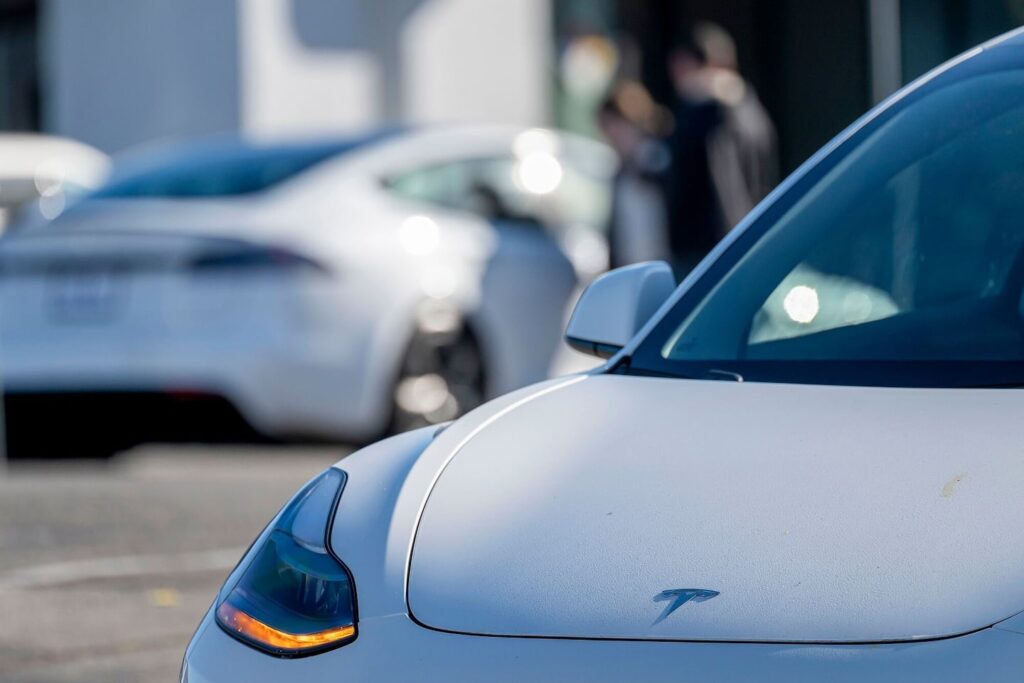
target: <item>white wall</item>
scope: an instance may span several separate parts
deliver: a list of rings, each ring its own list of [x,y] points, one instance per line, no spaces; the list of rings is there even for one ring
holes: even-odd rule
[[[78,138],[111,152],[151,140],[234,131],[266,135],[314,134],[346,131],[392,122],[483,121],[541,124],[549,119],[550,0],[43,0],[44,117],[47,130]]]
[[[545,123],[549,117],[548,74],[551,47],[550,0],[240,0],[243,92],[242,119],[246,130],[262,133],[351,129],[383,122],[496,121],[529,124]]]
[[[550,0],[431,0],[415,11],[402,29],[401,54],[405,85],[405,110],[409,120],[430,122],[456,120],[495,121],[531,125],[547,123],[550,115],[549,74],[553,45]]]
[[[41,47],[44,128],[51,131],[77,138],[110,152],[165,136],[196,135],[236,130],[238,126],[239,96],[235,1],[231,0],[49,0],[43,4]]]
[[[244,131],[257,134],[278,134],[330,132],[367,126],[377,121],[382,115],[377,89],[382,75],[374,52],[348,38],[374,31],[374,25],[360,9],[359,4],[374,4],[372,0],[338,2],[334,0],[293,0],[239,0],[239,23],[241,50],[241,124]],[[299,32],[300,20],[322,36],[313,38],[313,45],[303,41],[303,33]],[[337,27],[336,40],[322,41],[324,25]]]

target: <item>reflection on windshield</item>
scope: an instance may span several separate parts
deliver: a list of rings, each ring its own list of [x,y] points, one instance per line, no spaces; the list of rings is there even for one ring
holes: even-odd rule
[[[883,290],[852,278],[823,273],[802,263],[778,285],[755,316],[748,343],[753,344],[794,337],[886,318],[897,314],[899,309],[892,297]]]

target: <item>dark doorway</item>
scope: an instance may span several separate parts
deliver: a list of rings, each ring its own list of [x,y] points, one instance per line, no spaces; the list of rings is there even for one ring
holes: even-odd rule
[[[641,76],[656,98],[666,102],[673,96],[665,69],[666,59],[677,34],[697,21],[714,21],[731,33],[737,44],[741,70],[757,91],[778,127],[782,170],[786,174],[870,107],[867,10],[865,0],[778,0],[769,3],[762,0],[655,0],[645,3],[619,0],[619,11],[624,30],[636,37],[642,49]]]
[[[902,0],[900,7],[900,18],[903,29],[902,44],[902,60],[904,81],[912,80],[953,56],[993,37],[1010,30],[1024,22],[1024,0]]]
[[[0,0],[0,130],[35,131],[40,130],[38,35],[38,0]]]

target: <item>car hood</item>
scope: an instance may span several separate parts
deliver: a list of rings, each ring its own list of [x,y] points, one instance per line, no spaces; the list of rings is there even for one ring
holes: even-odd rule
[[[945,637],[984,628],[1024,609],[1024,444],[1021,431],[1024,393],[1014,390],[916,390],[705,382],[604,375],[574,381],[493,417],[459,448],[430,493],[421,516],[410,561],[408,600],[412,615],[426,626],[463,633],[523,636],[775,642],[883,642]],[[681,605],[686,589],[705,591]]]

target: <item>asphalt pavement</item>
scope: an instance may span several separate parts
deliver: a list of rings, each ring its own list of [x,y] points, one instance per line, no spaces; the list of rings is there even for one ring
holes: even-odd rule
[[[113,683],[175,681],[184,647],[221,583],[249,543],[287,499],[305,481],[347,453],[344,448],[150,446],[136,449],[108,461],[33,461],[12,463],[0,476],[0,683],[100,682]]]

